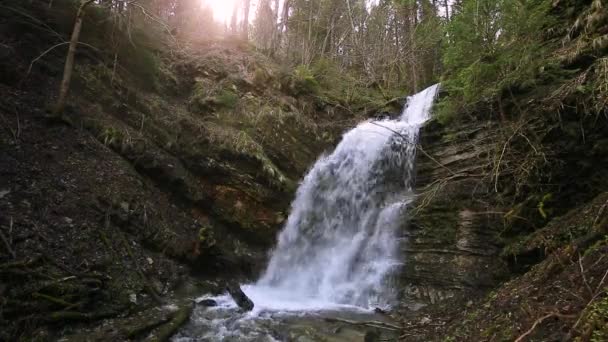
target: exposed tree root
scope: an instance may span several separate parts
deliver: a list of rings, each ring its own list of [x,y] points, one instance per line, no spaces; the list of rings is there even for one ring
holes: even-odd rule
[[[161,342],[168,341],[177,331],[177,330],[187,322],[193,310],[194,306],[191,302],[190,304],[185,305],[175,312],[173,316],[169,322],[161,326],[152,333],[145,341],[156,342]]]

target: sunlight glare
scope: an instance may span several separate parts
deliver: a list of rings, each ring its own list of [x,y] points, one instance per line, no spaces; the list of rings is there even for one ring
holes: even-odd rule
[[[208,6],[212,9],[213,13],[214,19],[222,23],[229,23],[230,21],[233,10],[236,0],[201,0],[203,6]]]

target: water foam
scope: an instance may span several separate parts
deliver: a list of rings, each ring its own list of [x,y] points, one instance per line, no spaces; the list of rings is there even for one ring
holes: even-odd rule
[[[411,97],[400,118],[364,122],[345,134],[333,153],[320,158],[308,173],[299,187],[286,225],[278,237],[277,247],[272,253],[267,269],[256,283],[244,287],[244,291],[257,306],[271,310],[297,311],[360,307],[364,308],[385,307],[394,299],[388,276],[402,264],[398,252],[400,243],[398,229],[407,205],[412,199],[416,145],[420,127],[428,118],[439,86],[435,85]]]
[[[287,223],[280,234],[266,270],[257,282],[241,286],[256,306],[251,312],[239,313],[236,305],[228,294],[214,297],[204,296],[199,299],[213,298],[217,303],[216,307],[195,310],[190,324],[172,340],[182,342],[230,340],[239,341],[277,341],[277,330],[284,330],[285,318],[358,313],[368,314],[373,308],[390,306],[395,294],[390,283],[391,275],[403,264],[399,254],[399,229],[407,210],[407,204],[413,199],[414,167],[419,128],[427,119],[438,89],[436,85],[410,97],[400,119],[363,122],[345,134],[333,153],[321,157],[304,178],[297,192]]]

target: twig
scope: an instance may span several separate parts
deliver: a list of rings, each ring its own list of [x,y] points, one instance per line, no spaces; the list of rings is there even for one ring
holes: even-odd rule
[[[495,192],[498,192],[498,182],[500,166],[501,163],[505,152],[508,145],[510,141],[514,136],[516,134],[514,134],[504,143],[499,159],[496,165],[495,176],[495,182],[494,186]]]
[[[602,290],[602,286],[608,275],[608,271],[607,269],[599,284],[597,285],[595,294],[594,295],[581,311],[577,320],[570,330],[566,336],[567,337],[563,340],[570,340],[574,332],[582,320],[582,319],[588,308],[603,291],[600,290]]]
[[[535,330],[536,327],[545,320],[552,317],[557,317],[572,318],[572,315],[564,315],[557,312],[553,312],[541,317],[534,322],[531,328],[517,338],[514,342],[520,342],[522,341]]]
[[[416,144],[416,147],[426,156],[434,162],[440,166],[444,168],[448,171],[453,175],[457,175],[457,174],[445,165],[441,163],[434,158],[425,151],[420,144]]]
[[[3,124],[3,126],[6,125],[6,128],[10,133],[13,137],[13,140],[16,142],[18,138],[18,132],[20,129],[19,125],[18,124],[17,131],[12,128],[11,127],[9,120],[8,121],[0,111],[0,119],[2,120]]]
[[[438,161],[430,155],[422,148],[420,144],[416,144],[416,147],[426,156],[434,162],[440,166],[444,168],[453,175],[457,174],[445,165]],[[369,122],[372,124],[386,129],[390,131],[407,140],[409,138],[407,137],[401,133],[388,127],[381,125],[375,122]]]
[[[66,41],[63,42],[55,45],[51,47],[34,59],[32,60],[24,77],[25,80],[29,75],[30,74],[34,64],[35,63],[56,48],[61,46],[70,44],[70,42]],[[76,43],[90,48],[96,51],[99,51],[99,49],[89,44],[81,42]]]
[[[61,34],[54,30],[48,25],[42,21],[32,16],[25,12],[24,12],[12,7],[1,5],[0,4],[0,8],[3,8],[21,15],[33,21],[33,22],[42,26],[48,31],[57,37],[57,38],[62,41],[66,41],[65,40]]]
[[[585,274],[584,268],[582,262],[582,258],[579,252],[578,262],[579,268],[583,282],[585,286],[589,292],[589,295],[593,297],[594,293],[592,290],[586,277]]]
[[[608,205],[608,199],[600,208],[598,211],[598,213],[595,218],[592,225],[594,227],[599,222],[600,218],[602,215],[604,211]]]
[[[32,294],[32,298],[37,298],[46,300],[52,303],[66,307],[72,308],[78,305],[77,304],[71,303],[70,303],[60,298],[55,297],[38,292],[36,292]]]
[[[5,245],[7,250],[14,260],[15,258],[16,260],[16,254],[14,250],[13,250],[9,241],[0,228],[0,237],[3,241]],[[13,222],[13,218],[11,216],[10,221],[10,230],[12,231]]]
[[[15,111],[17,126],[16,134],[16,138],[19,139],[21,134],[21,130],[20,119],[19,111],[16,105],[15,107]],[[12,225],[11,227],[11,234],[12,232]]]

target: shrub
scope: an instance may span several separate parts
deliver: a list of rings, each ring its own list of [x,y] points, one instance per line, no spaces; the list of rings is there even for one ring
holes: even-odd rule
[[[222,89],[216,97],[216,102],[218,106],[218,107],[228,109],[234,109],[238,103],[239,97],[234,91],[227,89]]]
[[[521,1],[517,0],[465,0],[459,11],[447,27],[448,39],[443,60],[446,70],[446,76],[443,85],[449,94],[445,101],[451,101],[450,108],[456,110],[482,102],[487,102],[500,96],[505,91],[519,88],[524,84],[529,87],[536,77],[541,65],[546,62],[545,58],[547,54],[542,38],[543,30],[552,19],[549,15],[550,1],[544,0]]]
[[[307,94],[316,94],[319,90],[319,84],[314,75],[312,71],[308,66],[304,65],[300,65],[294,69],[293,76],[293,88],[296,95]]]

